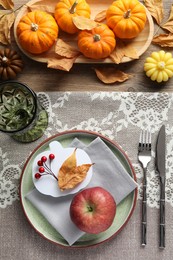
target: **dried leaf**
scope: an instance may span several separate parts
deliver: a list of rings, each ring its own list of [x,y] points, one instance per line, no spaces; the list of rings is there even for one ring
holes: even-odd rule
[[[52,58],[48,58],[47,65],[48,68],[50,68],[66,71],[70,71],[70,70],[72,67],[75,61],[79,55],[78,55],[74,57],[69,59],[69,58],[62,57]]]
[[[98,25],[98,23],[93,20],[90,19],[85,17],[79,16],[75,16],[71,19],[73,19],[73,22],[76,27],[80,30],[92,30],[92,29],[97,27]]]
[[[144,0],[145,5],[149,11],[151,15],[155,18],[156,22],[160,25],[163,19],[164,13],[163,5],[163,1],[161,0]]]
[[[69,58],[73,58],[77,56],[78,54],[79,56],[79,51],[73,47],[62,40],[63,39],[58,39],[55,46],[55,53],[63,57]]]
[[[72,168],[76,167],[77,162],[76,157],[76,147],[73,152],[64,162],[60,170],[60,171],[64,171],[65,174],[66,172],[71,170]]]
[[[13,0],[0,0],[0,6],[1,6],[6,9],[11,10],[9,9],[14,9],[14,5]]]
[[[57,0],[51,0],[51,4],[50,5],[50,0],[41,0],[33,4],[29,2],[26,4],[28,8],[30,11],[34,11],[40,9],[38,10],[44,11],[49,13],[54,14],[55,8],[56,3],[57,5]]]
[[[170,34],[161,34],[157,36],[154,37],[152,41],[152,43],[154,43],[160,45],[162,47],[173,47],[173,33],[168,33]]]
[[[58,185],[61,191],[62,190],[71,189],[84,180],[86,176],[88,171],[92,164],[85,164],[78,166],[77,167],[76,152],[76,148],[71,155],[65,160],[60,169],[58,173]]]
[[[11,43],[11,39],[10,30],[13,24],[15,19],[15,15],[14,12],[9,13],[4,15],[3,16],[1,11],[0,22],[0,43],[4,44],[6,45]]]
[[[172,5],[170,13],[170,15],[167,21],[162,27],[163,28],[167,30],[172,33],[173,33],[173,5]]]
[[[123,72],[119,70],[117,70],[113,67],[108,67],[110,68],[105,67],[103,68],[95,69],[96,74],[97,76],[103,83],[108,84],[114,83],[117,82],[123,82],[132,77],[132,76]]]
[[[94,20],[94,21],[99,22],[103,22],[106,18],[106,14],[107,10],[102,10],[104,11],[99,12],[96,16]]]
[[[139,56],[133,46],[132,43],[126,43],[121,40],[117,40],[116,47],[114,51],[110,54],[110,58],[113,59],[111,60],[117,64],[121,63],[122,60],[124,56],[134,59],[138,59],[139,57]]]
[[[60,170],[58,177],[58,181],[60,190],[72,189],[73,188],[84,180],[86,176],[88,171],[92,165],[93,164],[85,164],[72,168],[68,173],[67,171],[64,175]]]

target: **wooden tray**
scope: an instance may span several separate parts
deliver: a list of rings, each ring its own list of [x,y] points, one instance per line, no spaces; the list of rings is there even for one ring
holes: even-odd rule
[[[134,39],[130,41],[133,43],[133,46],[136,50],[139,57],[146,51],[150,44],[153,38],[154,30],[154,26],[152,18],[148,10],[146,8],[147,16],[147,21],[144,30]],[[47,63],[48,58],[54,56],[54,46],[48,51],[42,54],[36,55],[31,54],[26,51],[21,47],[16,34],[16,29],[20,19],[26,14],[28,13],[28,9],[27,4],[21,8],[16,17],[14,25],[14,35],[16,42],[18,46],[25,55],[34,60],[40,62]],[[107,9],[111,4],[114,1],[110,0],[87,0],[87,3],[90,5],[91,9],[91,19],[94,19],[97,14],[102,11]],[[60,32],[58,37],[62,39],[67,43],[77,48],[77,35],[70,35],[61,31]],[[111,59],[109,58],[98,60],[89,59],[81,55],[76,59],[75,63],[113,63]],[[128,57],[124,57],[122,60],[122,63],[132,61],[132,59]],[[38,0],[32,0],[28,2],[29,6],[37,3],[41,1]],[[50,5],[55,6],[58,1],[52,1],[50,0]],[[40,5],[38,9],[42,9]],[[44,3],[44,1],[41,2]]]

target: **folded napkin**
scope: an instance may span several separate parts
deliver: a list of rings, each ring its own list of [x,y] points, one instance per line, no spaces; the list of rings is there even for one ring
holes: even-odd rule
[[[130,193],[137,187],[137,183],[133,179],[127,172],[120,162],[114,154],[104,142],[98,137],[87,146],[81,142],[76,138],[73,141],[70,146],[79,148],[84,149],[86,153],[90,156],[92,162],[96,164],[93,165],[93,175],[90,183],[86,188],[97,186],[102,187],[110,192],[114,198],[117,204],[119,203]],[[75,195],[69,195],[62,197],[56,198],[45,195],[42,194],[35,189],[34,189],[25,196],[42,214],[48,221],[64,238],[68,242],[70,246],[77,241],[84,233],[76,227],[73,223],[70,218],[69,211],[70,204],[72,199]]]

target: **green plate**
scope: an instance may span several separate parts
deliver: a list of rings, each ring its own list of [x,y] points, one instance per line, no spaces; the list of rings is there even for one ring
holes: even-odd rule
[[[49,143],[53,141],[59,141],[65,148],[69,145],[76,136],[80,140],[86,144],[88,144],[93,141],[96,137],[100,137],[108,146],[113,152],[134,180],[136,180],[136,176],[134,170],[130,161],[120,146],[106,137],[94,132],[74,130],[75,131],[68,131],[60,133],[47,139],[36,148],[32,153],[26,162],[22,172],[20,183],[20,199],[23,210],[26,217],[29,222],[32,226],[41,236],[54,243],[61,246],[66,247],[78,248],[94,246],[104,242],[118,234],[123,228],[127,223],[135,209],[137,197],[137,189],[130,193],[122,202],[118,204],[115,218],[113,223],[110,228],[106,230],[106,231],[96,235],[90,234],[86,234],[71,246],[64,239],[48,222],[39,212],[24,196],[35,187],[32,180],[32,164],[35,156],[44,151],[49,149]]]

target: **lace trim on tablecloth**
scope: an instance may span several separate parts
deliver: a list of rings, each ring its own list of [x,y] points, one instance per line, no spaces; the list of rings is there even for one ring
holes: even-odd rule
[[[38,95],[39,99],[48,112],[49,114],[49,125],[45,133],[45,138],[49,137],[58,132],[75,129],[88,130],[101,133],[103,135],[108,137],[113,140],[118,140],[120,144],[124,136],[123,147],[126,151],[131,153],[131,161],[134,167],[139,185],[138,199],[142,199],[142,185],[143,171],[137,159],[137,147],[139,134],[142,129],[151,129],[152,134],[156,136],[163,122],[166,127],[167,148],[166,169],[166,202],[173,206],[173,147],[173,115],[173,96],[167,93],[132,93],[104,92],[93,92],[75,94],[72,92],[59,93],[56,95],[40,92]],[[5,147],[0,147],[0,207],[5,208],[19,198],[18,194],[19,180],[21,174],[22,166],[17,164],[10,164],[10,159]],[[153,146],[152,151],[152,159],[149,165],[147,173],[147,200],[148,206],[159,208],[159,177],[155,170],[154,164],[155,152]],[[59,111],[70,111],[70,108],[78,103],[82,105],[82,97],[85,101],[85,105],[89,104],[88,109],[91,109],[91,113],[87,112],[84,119],[82,115],[70,119],[68,123],[67,118],[59,117]],[[133,140],[129,141],[125,140],[124,133],[128,133],[128,129],[134,130]],[[97,112],[92,114],[92,107],[97,107],[97,104],[100,109],[103,105],[103,111],[101,111],[99,116],[97,116]],[[104,106],[108,106],[105,111]]]

